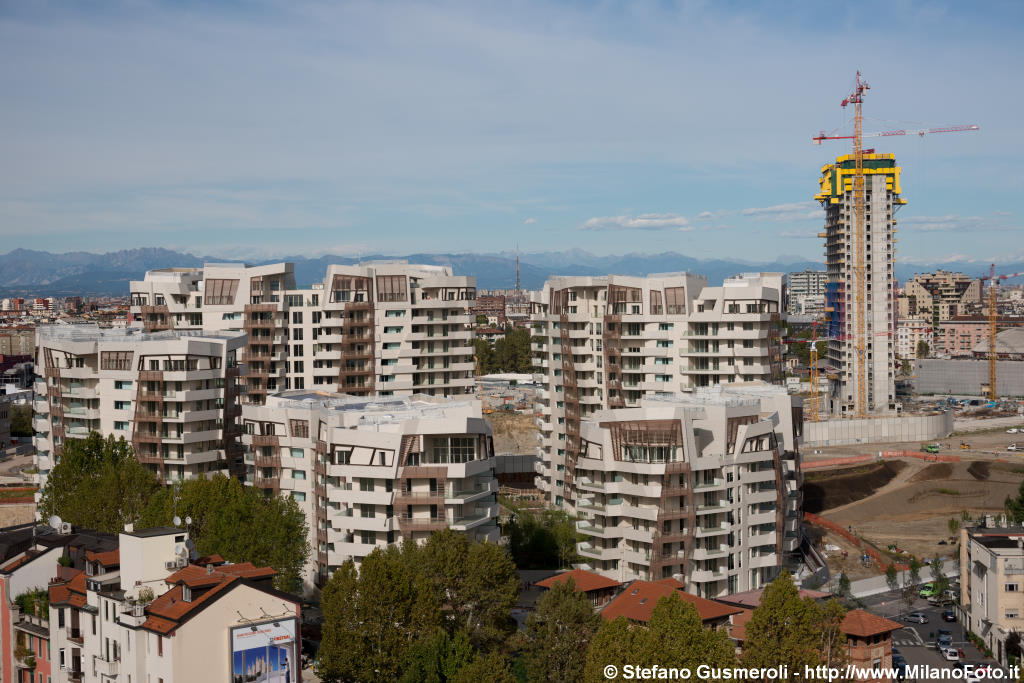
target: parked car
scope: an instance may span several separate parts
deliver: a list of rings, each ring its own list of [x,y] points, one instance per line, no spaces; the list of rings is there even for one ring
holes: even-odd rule
[[[1008,434],[1015,434],[1019,432],[1019,428],[1011,428],[1006,430],[1007,435]]]
[[[941,649],[942,656],[948,661],[959,661],[960,659],[959,654],[956,649],[950,647],[946,647]]]
[[[921,449],[924,453],[935,454],[939,453],[940,448],[938,443],[934,443],[932,444],[922,444]]]
[[[1011,452],[1015,452],[1019,451],[1024,450],[1024,447],[1020,446],[1015,442],[1006,447],[1006,451]]]
[[[937,595],[933,585],[929,583],[930,584],[924,584],[921,588],[919,594],[920,598],[928,598]]]
[[[943,611],[942,615],[942,619],[947,622],[956,622],[956,616],[954,611],[948,609]]]
[[[936,648],[941,651],[952,647],[952,637],[949,635],[940,635],[936,643]]]
[[[904,620],[908,622],[915,623],[923,624],[928,623],[928,617],[924,613],[918,612],[914,612],[905,616]]]

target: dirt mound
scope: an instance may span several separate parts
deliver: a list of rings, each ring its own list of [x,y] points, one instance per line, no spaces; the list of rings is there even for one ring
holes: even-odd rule
[[[861,500],[873,494],[892,480],[907,464],[898,460],[888,460],[877,464],[845,470],[819,472],[806,475],[803,489],[804,511],[816,513],[843,505]]]
[[[909,481],[912,482],[942,480],[949,479],[953,472],[953,466],[948,463],[935,463],[926,467],[912,477]]]
[[[990,476],[990,465],[988,462],[976,461],[971,463],[967,470],[968,473],[977,480],[988,480]]]

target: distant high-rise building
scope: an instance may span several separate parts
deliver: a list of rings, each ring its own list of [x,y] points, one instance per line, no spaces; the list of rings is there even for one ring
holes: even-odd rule
[[[680,273],[640,277],[620,276],[551,278],[534,301],[534,352],[545,379],[541,397],[540,438],[537,486],[546,492],[553,504],[570,506],[577,495],[564,475],[580,452],[580,424],[591,418],[601,409],[636,407],[642,397],[656,393],[685,391],[726,382],[762,380],[781,384],[783,375],[778,325],[784,294],[784,275],[777,273],[748,274],[726,279],[721,287],[708,287],[704,276]]]
[[[857,159],[852,154],[838,157],[836,163],[823,166],[816,198],[826,211],[824,232],[828,281],[826,285],[826,315],[829,339],[827,357],[830,392],[823,406],[835,415],[884,413],[895,410],[895,347],[894,211],[907,202],[900,198],[900,170],[892,154],[864,153],[863,160],[865,182],[864,213],[863,287],[858,287],[858,259],[856,251],[854,179]],[[864,383],[863,392],[859,391],[861,378]],[[863,311],[864,319],[860,320],[858,310]]]
[[[815,303],[819,297],[823,302],[828,278],[828,271],[817,271],[807,269],[803,271],[793,272],[787,275],[787,312],[794,314],[807,314],[805,304],[808,297],[815,298]]]
[[[898,297],[898,313],[900,318],[918,317],[930,321],[933,328],[938,326],[940,322],[954,317],[975,314],[981,312],[982,298],[982,285],[980,279],[969,277],[963,274],[939,270],[933,273],[919,274],[907,281]]]

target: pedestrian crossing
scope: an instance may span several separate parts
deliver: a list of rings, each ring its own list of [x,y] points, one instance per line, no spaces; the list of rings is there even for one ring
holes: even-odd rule
[[[922,644],[916,640],[908,639],[896,639],[894,638],[892,642],[894,646],[899,647],[906,647],[917,646]]]

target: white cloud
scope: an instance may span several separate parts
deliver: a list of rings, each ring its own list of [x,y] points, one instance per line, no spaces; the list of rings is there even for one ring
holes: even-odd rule
[[[784,231],[779,234],[780,237],[785,238],[817,238],[817,231],[809,230],[811,231],[803,231],[796,230],[792,231]]]
[[[687,218],[676,214],[664,214],[648,213],[635,216],[615,216],[590,218],[580,226],[580,230],[602,231],[633,230],[655,231],[676,228],[681,231],[688,231],[692,229]]]
[[[785,214],[802,213],[817,206],[817,203],[813,201],[807,201],[803,202],[788,203],[762,207],[746,208],[741,210],[741,215],[758,217],[765,216],[773,217]]]
[[[704,211],[696,216],[696,220],[711,220],[716,215],[709,211]]]
[[[536,223],[536,219],[531,217],[532,218],[529,218],[525,219],[523,223],[526,225],[531,225]]]

